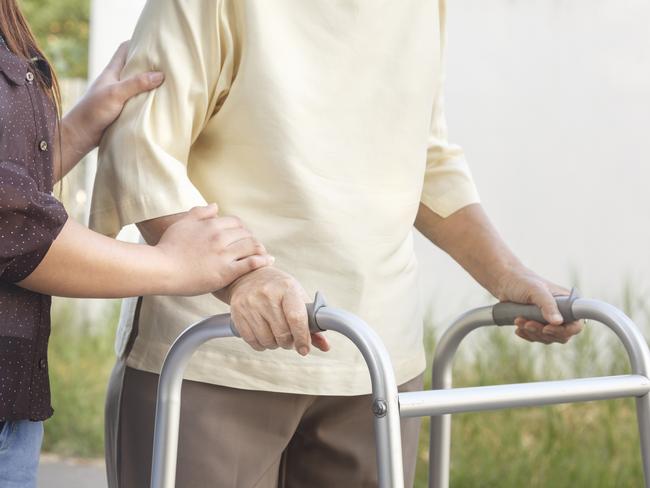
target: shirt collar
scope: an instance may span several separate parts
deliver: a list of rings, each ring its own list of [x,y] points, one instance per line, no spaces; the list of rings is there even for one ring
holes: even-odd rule
[[[29,70],[29,65],[28,61],[16,55],[10,51],[6,45],[1,35],[0,38],[0,72],[3,72],[13,84],[20,85],[25,84],[26,80],[26,75]]]

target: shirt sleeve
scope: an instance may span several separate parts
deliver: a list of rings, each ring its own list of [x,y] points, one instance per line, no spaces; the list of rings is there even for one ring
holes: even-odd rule
[[[67,220],[67,214],[62,204],[51,195],[39,190],[36,182],[29,175],[24,167],[14,163],[4,162],[0,164],[0,280],[11,282],[18,282],[29,276],[40,263]]]
[[[446,217],[458,210],[470,204],[479,202],[479,196],[461,147],[448,143],[446,119],[444,113],[444,62],[443,55],[445,40],[445,1],[440,1],[440,30],[441,34],[439,68],[439,81],[433,107],[427,149],[427,160],[421,202],[434,212],[442,217]]]
[[[188,175],[188,160],[191,148],[214,111],[219,97],[227,93],[231,74],[223,66],[225,47],[220,35],[217,0],[194,1],[172,0],[148,0],[131,40],[129,56],[121,78],[152,70],[160,70],[166,75],[162,86],[151,92],[137,96],[127,103],[119,119],[109,128],[100,145],[98,167],[94,188],[90,220],[91,228],[108,235],[116,235],[123,226],[150,219],[182,212],[207,203]]]

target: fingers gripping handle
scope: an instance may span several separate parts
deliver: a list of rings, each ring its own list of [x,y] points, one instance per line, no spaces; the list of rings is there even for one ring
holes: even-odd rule
[[[308,315],[308,319],[309,329],[311,333],[315,333],[323,331],[317,324],[316,319],[316,315],[319,309],[326,306],[326,302],[324,297],[320,292],[316,292],[314,302],[306,304],[306,307]],[[232,334],[236,337],[240,337],[240,335],[236,328],[234,323],[231,317],[230,323],[230,327]]]
[[[494,323],[497,325],[512,325],[517,317],[524,317],[544,324],[548,323],[542,314],[540,308],[535,305],[530,305],[507,302],[502,302],[493,306],[492,311]],[[572,310],[572,306],[574,301],[579,298],[579,294],[574,287],[569,296],[561,296],[555,298],[560,312],[564,319],[564,323],[572,322],[576,320]]]

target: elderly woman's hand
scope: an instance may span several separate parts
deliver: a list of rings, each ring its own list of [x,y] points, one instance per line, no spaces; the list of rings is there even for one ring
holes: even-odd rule
[[[520,303],[537,305],[541,309],[542,313],[548,324],[543,324],[519,316],[515,321],[516,328],[515,332],[519,337],[532,342],[541,342],[545,344],[556,343],[566,343],[573,336],[581,332],[584,324],[580,321],[564,323],[554,298],[556,296],[569,295],[569,289],[556,285],[525,268],[521,268],[502,277],[497,297],[502,301],[508,301]]]
[[[323,351],[329,350],[328,341],[322,333],[309,334],[308,319],[305,304],[310,301],[305,291],[298,281],[288,274],[274,267],[265,267],[247,274],[229,286],[229,300],[233,322],[242,338],[254,349],[259,351],[281,347],[285,349],[294,349],[303,356],[308,354],[312,345]]]

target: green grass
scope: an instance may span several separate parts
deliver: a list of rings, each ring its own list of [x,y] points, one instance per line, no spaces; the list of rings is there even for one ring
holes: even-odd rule
[[[90,324],[79,321],[74,314],[73,302],[66,302],[55,303],[53,318],[53,326],[49,350],[49,363],[53,405],[55,410],[55,415],[45,423],[44,450],[66,456],[93,457],[103,457],[103,417],[104,397],[108,378],[114,362],[113,344],[118,311],[117,304],[109,309],[104,320],[99,324]]]
[[[555,488],[570,487],[643,487],[636,420],[633,399],[455,415],[452,425],[451,487],[551,487]],[[486,344],[469,357],[465,356],[456,369],[455,386],[464,386],[523,382],[574,376],[588,376],[602,374],[620,374],[628,369],[621,364],[622,351],[616,348],[608,359],[597,351],[598,339],[589,329],[569,347],[521,344],[506,330],[495,330],[483,334],[481,343]],[[428,421],[423,424],[416,488],[426,488]],[[535,363],[528,352],[532,349],[540,349],[539,360]]]
[[[452,488],[586,487],[641,487],[642,476],[633,400],[614,401],[455,415],[452,430]],[[59,454],[94,457],[103,454],[103,402],[106,382],[113,362],[113,334],[117,319],[116,310],[108,314],[104,324],[94,324],[92,329],[83,323],[72,323],[72,310],[68,304],[57,304],[50,350],[53,397],[56,414],[46,425],[45,450]],[[513,336],[511,328],[494,328],[476,332],[474,340],[462,347],[455,369],[455,386],[463,386],[523,382],[558,378],[618,374],[629,371],[624,352],[613,335],[594,323],[568,346],[545,346],[525,343]],[[641,300],[625,293],[619,304],[641,325],[650,324],[650,308]],[[422,431],[416,488],[426,487],[427,424],[425,420]],[[427,349],[433,350],[434,336],[427,334]]]

